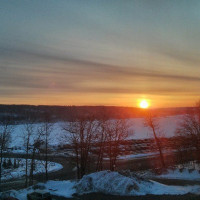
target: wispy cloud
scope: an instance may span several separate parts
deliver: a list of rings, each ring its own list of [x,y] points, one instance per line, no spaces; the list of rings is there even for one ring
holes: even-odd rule
[[[29,50],[5,49],[1,48],[0,51],[3,58],[4,62],[8,61],[7,65],[0,65],[0,83],[4,88],[4,94],[16,93],[24,89],[28,93],[43,93],[45,89],[50,93],[55,94],[56,90],[65,92],[76,93],[80,92],[91,93],[112,93],[121,94],[119,93],[140,94],[144,93],[153,94],[164,94],[185,93],[185,88],[178,85],[186,82],[191,83],[200,82],[200,77],[166,73],[161,70],[146,69],[137,67],[113,65],[101,62],[97,62],[75,58],[68,56],[62,56],[45,52],[37,52]],[[188,91],[193,93],[197,90],[195,88]],[[167,86],[162,83],[170,82]],[[28,92],[26,88],[32,89]]]
[[[176,96],[175,102],[184,95],[192,95],[198,97],[200,88],[199,58],[200,46],[199,10],[200,6],[199,1],[193,0],[192,3],[185,1],[176,2],[166,1],[159,3],[143,1],[130,1],[126,2],[118,1],[62,1],[58,4],[53,1],[48,3],[37,1],[12,4],[8,2],[3,3],[4,10],[0,14],[2,28],[0,30],[0,101],[3,96],[5,101],[15,99],[22,100],[37,95],[37,100],[44,94],[53,97],[68,94],[69,99],[77,98],[79,94],[85,95],[86,100],[92,95],[99,95],[100,99],[93,98],[96,103],[102,103],[98,100],[109,96],[108,103],[112,104],[113,96],[120,98],[120,95],[157,95]]]

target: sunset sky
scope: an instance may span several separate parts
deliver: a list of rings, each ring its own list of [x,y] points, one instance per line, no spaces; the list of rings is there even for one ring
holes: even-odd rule
[[[79,0],[53,0],[45,1],[37,0],[31,1],[1,0],[0,5],[0,104],[29,104],[68,105],[107,105],[136,106],[140,99],[148,99],[153,107],[193,106],[194,102],[200,98],[200,0],[188,0],[140,0],[136,1],[132,0],[101,0],[95,1]]]

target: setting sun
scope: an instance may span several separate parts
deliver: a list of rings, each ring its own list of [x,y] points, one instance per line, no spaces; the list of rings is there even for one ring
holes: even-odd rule
[[[148,104],[147,100],[142,100],[139,105],[141,108],[145,109],[149,107],[149,102]]]

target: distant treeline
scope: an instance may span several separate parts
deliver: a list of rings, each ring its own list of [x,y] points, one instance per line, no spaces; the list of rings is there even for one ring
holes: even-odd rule
[[[141,117],[145,117],[146,110],[134,107],[129,107],[107,106],[49,106],[41,105],[37,106],[31,105],[0,105],[0,119],[1,121],[9,117],[13,122],[18,123],[22,123],[28,120],[33,120],[37,122],[44,121],[47,117],[52,121],[56,121],[65,120],[70,121],[74,115],[84,115],[86,114],[92,116],[97,119],[105,118],[108,119],[130,118]],[[185,108],[161,108],[153,110],[154,114],[161,116],[175,115],[184,114],[194,108],[183,107]]]

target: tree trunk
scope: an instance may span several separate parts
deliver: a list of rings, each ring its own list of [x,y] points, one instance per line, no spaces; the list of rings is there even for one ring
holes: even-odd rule
[[[25,170],[25,187],[29,186],[28,185],[28,152],[29,154],[28,150],[29,146],[27,142],[26,153],[26,157]]]
[[[34,169],[35,155],[35,149],[33,149],[33,151],[31,159],[31,166],[29,180],[29,186],[33,185],[33,175]]]
[[[3,149],[1,148],[0,161],[0,190],[1,188],[1,181],[2,171],[2,167],[3,153]]]
[[[45,159],[45,169],[46,181],[48,181],[48,143],[47,134],[46,136],[46,146]]]
[[[1,147],[0,158],[0,185],[1,187],[1,183],[2,179],[1,181],[2,173],[2,164],[3,156],[3,152],[5,145],[5,133],[4,131],[3,136],[1,143]]]
[[[160,157],[161,163],[163,168],[165,168],[165,164],[163,155],[161,147],[160,142],[156,135],[154,127],[152,127],[154,136],[157,146],[159,150]]]
[[[75,146],[76,160],[77,174],[77,179],[80,179],[80,170],[79,163],[79,159],[78,146]]]

